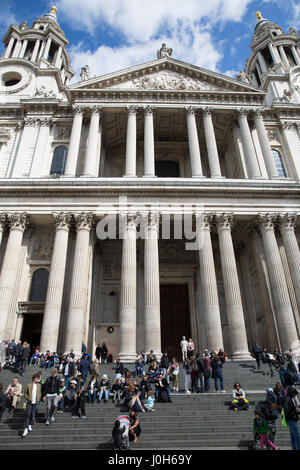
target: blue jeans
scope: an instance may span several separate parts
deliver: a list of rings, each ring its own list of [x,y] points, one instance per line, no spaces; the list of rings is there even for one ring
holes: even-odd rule
[[[217,374],[219,375],[215,375],[214,379],[215,383],[215,390],[218,391],[219,391],[219,385],[220,384],[221,391],[222,390],[224,390],[224,388],[223,375],[221,374]],[[219,384],[217,383],[219,382]]]
[[[58,410],[63,410],[64,406],[64,397],[61,397],[63,398],[57,400]]]
[[[289,426],[291,442],[292,450],[300,450],[300,436],[298,426],[296,421],[287,421],[288,426]]]
[[[93,391],[89,389],[88,392],[88,396],[90,403],[91,401],[94,402],[96,398],[96,390],[93,390]]]
[[[143,369],[142,365],[138,365],[140,366],[136,366],[135,369],[135,374],[134,374],[135,376],[140,375],[144,374],[143,373]]]
[[[109,390],[100,390],[100,395],[99,393],[98,401],[102,401],[101,400],[104,392],[105,396],[105,400],[108,400],[109,396]]]

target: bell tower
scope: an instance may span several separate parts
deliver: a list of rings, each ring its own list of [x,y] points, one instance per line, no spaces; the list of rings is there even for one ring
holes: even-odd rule
[[[32,25],[28,26],[26,21],[19,25],[11,25],[8,30],[3,39],[4,45],[4,52],[0,60],[0,92],[9,95],[22,92],[25,96],[32,95],[35,89],[40,89],[42,86],[46,89],[50,87],[56,95],[68,84],[74,73],[70,66],[70,61],[66,48],[69,42],[66,38],[57,20],[57,9],[53,5],[50,12],[34,21]],[[29,82],[33,85],[33,89],[29,86]]]
[[[254,85],[261,87],[267,91],[266,104],[271,104],[275,101],[300,103],[300,43],[298,34],[293,28],[289,28],[289,33],[285,33],[281,27],[265,18],[264,18],[259,10],[256,14],[257,21],[251,44],[252,54],[246,64],[247,69],[246,72],[250,82]]]

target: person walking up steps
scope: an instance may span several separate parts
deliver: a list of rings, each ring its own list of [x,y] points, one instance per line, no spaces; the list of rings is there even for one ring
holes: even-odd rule
[[[277,450],[277,448],[269,439],[267,435],[269,431],[270,432],[271,432],[271,428],[264,417],[263,416],[261,412],[255,411],[254,413],[255,417],[253,423],[253,433],[256,433],[258,437],[260,440],[260,444],[261,450],[264,450],[264,445],[265,443],[270,446],[275,450]]]

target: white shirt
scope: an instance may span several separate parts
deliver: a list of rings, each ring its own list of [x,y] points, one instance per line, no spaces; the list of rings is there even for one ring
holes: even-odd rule
[[[37,388],[37,384],[35,383],[33,383],[32,394],[32,400],[31,402],[32,404],[36,404]]]

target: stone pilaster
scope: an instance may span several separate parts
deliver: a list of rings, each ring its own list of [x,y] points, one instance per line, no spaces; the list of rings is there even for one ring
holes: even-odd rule
[[[198,135],[196,120],[196,115],[197,109],[193,107],[186,107],[186,116],[188,136],[190,156],[191,168],[192,173],[192,177],[203,177],[200,150]]]
[[[229,327],[231,343],[231,359],[242,360],[251,359],[248,349],[247,338],[240,288],[235,257],[232,239],[231,230],[233,223],[233,215],[224,213],[216,215],[217,228],[218,232],[219,240],[221,262],[223,277],[227,316]]]
[[[22,241],[24,232],[29,223],[27,213],[12,213],[8,215],[8,222],[10,229],[8,240],[5,253],[0,276],[0,338],[3,340],[8,340],[5,335],[6,323],[10,310],[13,297],[16,280]]]
[[[291,348],[298,351],[299,349],[299,344],[295,322],[294,318],[283,268],[274,229],[274,223],[275,215],[269,214],[259,214],[257,218],[257,222],[262,236],[271,289],[278,331],[280,340],[280,347],[283,352]]]
[[[298,307],[300,312],[300,253],[295,232],[295,228],[297,217],[297,213],[286,213],[278,215],[279,226],[283,241],[286,254],[291,275]]]
[[[159,213],[151,213],[149,216],[149,223],[147,227],[147,233],[145,238],[144,255],[144,284],[145,318],[145,352],[148,353],[152,350],[159,359],[162,353],[161,348],[160,312],[160,290],[159,267],[158,236],[159,237]]]
[[[221,321],[216,277],[211,237],[211,224],[213,220],[213,214],[204,214],[203,225],[200,229],[203,229],[203,244],[199,248],[199,261],[201,285],[201,292],[203,303],[203,314],[205,323],[206,345],[207,349],[218,351],[221,347],[223,350],[223,342]]]
[[[136,215],[127,215],[127,223],[124,224],[122,257],[121,276],[120,310],[120,335],[119,356],[123,362],[134,362],[136,359],[136,296],[137,274],[136,236],[136,228],[137,220]]]
[[[66,334],[65,351],[69,352],[72,348],[76,356],[81,356],[81,346],[85,329],[85,318],[88,296],[89,259],[89,246],[90,232],[94,222],[94,215],[91,213],[84,213],[75,214],[74,218],[76,229],[76,239],[72,275],[69,305],[67,323]]]
[[[91,111],[91,115],[89,131],[88,140],[85,158],[83,174],[84,177],[98,177],[99,165],[99,158],[100,150],[97,145],[98,141],[98,137],[100,120],[102,116],[102,107],[98,106],[94,106]]]
[[[124,177],[136,177],[136,154],[137,138],[136,123],[137,117],[138,107],[134,106],[127,106],[128,114],[127,126],[126,145],[126,152],[125,173]]]
[[[52,214],[54,215],[56,231],[51,264],[44,313],[40,344],[41,346],[41,351],[57,351],[57,346],[59,330],[61,310],[64,284],[66,264],[69,234],[69,230],[72,217],[71,214],[65,213]]]

